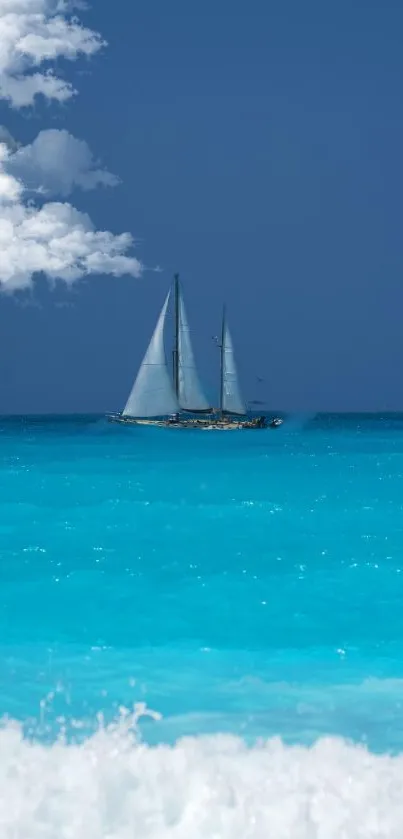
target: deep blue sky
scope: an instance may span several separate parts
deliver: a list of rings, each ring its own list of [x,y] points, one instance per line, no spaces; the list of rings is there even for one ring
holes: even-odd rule
[[[219,328],[220,307],[226,298],[247,398],[266,398],[274,407],[299,410],[331,409],[403,409],[403,343],[402,152],[403,4],[397,0],[341,0],[337,3],[259,0],[248,3],[237,0],[111,2],[97,0],[82,19],[109,40],[109,47],[90,61],[66,65],[81,95],[64,107],[43,105],[26,115],[1,107],[1,119],[22,142],[30,142],[41,128],[62,127],[87,140],[95,155],[123,180],[117,189],[73,194],[73,204],[89,212],[97,225],[118,232],[130,229],[139,241],[137,254],[149,266],[161,265],[163,273],[147,272],[141,280],[104,278],[76,284],[73,291],[49,290],[40,279],[33,297],[22,302],[0,296],[0,412],[79,411],[115,410],[122,408],[174,269],[182,274],[201,368],[214,386],[216,356],[210,338]],[[256,385],[256,375],[265,377],[265,385]]]

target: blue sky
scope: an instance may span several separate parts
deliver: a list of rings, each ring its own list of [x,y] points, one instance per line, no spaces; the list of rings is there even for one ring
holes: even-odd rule
[[[307,411],[318,409],[378,410],[402,408],[403,310],[403,258],[401,224],[403,121],[401,102],[403,6],[399,2],[345,0],[339,4],[225,0],[192,4],[184,0],[111,3],[101,0],[85,10],[76,10],[80,22],[72,24],[69,4],[50,0],[0,0],[0,82],[3,153],[0,174],[0,338],[0,412],[99,411],[122,408],[173,271],[181,271],[201,369],[211,389],[216,385],[218,359],[210,337],[218,332],[221,304],[226,299],[247,399],[263,398],[274,407]],[[114,236],[130,232],[136,247]]]

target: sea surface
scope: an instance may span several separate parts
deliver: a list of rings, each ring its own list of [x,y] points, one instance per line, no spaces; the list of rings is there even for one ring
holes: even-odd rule
[[[403,415],[369,416],[316,415],[290,418],[279,429],[228,433],[121,427],[98,417],[6,418],[0,422],[0,839],[403,839]]]

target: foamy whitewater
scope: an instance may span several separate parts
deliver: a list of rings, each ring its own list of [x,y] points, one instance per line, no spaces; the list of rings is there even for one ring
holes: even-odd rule
[[[0,839],[297,839],[403,839],[403,702],[402,539],[403,416],[386,417],[318,417],[286,424],[280,430],[227,435],[115,427],[98,418],[8,419],[0,423],[0,715]]]
[[[249,749],[242,740],[226,735],[183,739],[172,747],[164,745],[152,748],[132,742],[127,726],[123,723],[98,733],[80,746],[26,744],[18,728],[10,723],[2,734],[0,744],[0,815],[1,835],[7,839],[42,839],[50,837],[65,839],[131,839],[136,836],[151,839],[204,839],[208,837],[216,839],[313,839],[374,839],[380,837],[400,839],[403,834],[403,757],[374,756],[362,748],[331,739],[321,739],[311,748],[287,747],[278,739],[260,743]]]

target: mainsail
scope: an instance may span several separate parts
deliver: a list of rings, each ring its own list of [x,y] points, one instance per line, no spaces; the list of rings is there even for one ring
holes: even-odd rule
[[[241,395],[238,379],[238,375],[235,360],[232,339],[224,311],[222,330],[221,355],[221,411],[228,413],[242,415],[246,414],[245,405]]]
[[[162,309],[155,329],[126,405],[123,411],[123,416],[140,417],[146,418],[161,416],[179,411],[178,402],[167,367],[164,346],[164,328],[170,295],[169,291]]]
[[[177,395],[179,403],[181,409],[188,412],[209,411],[210,407],[202,388],[196,368],[188,322],[181,289],[177,278],[176,277],[175,289],[177,297],[176,304],[177,326]]]

